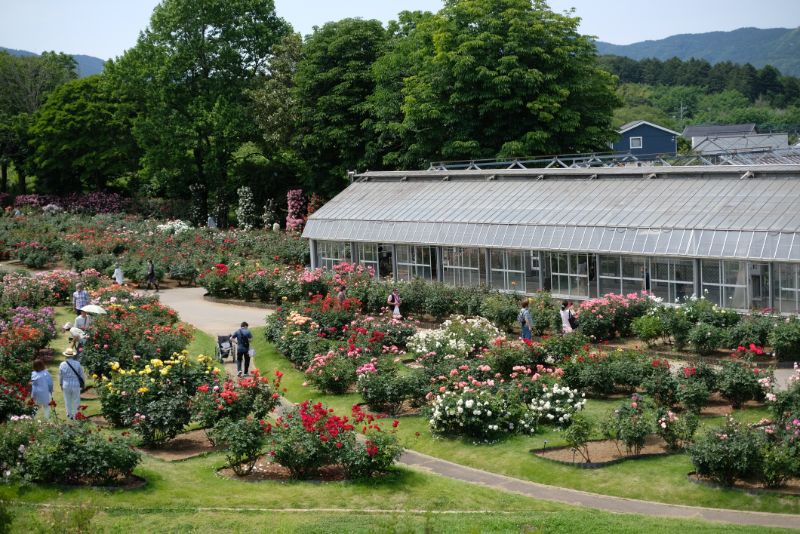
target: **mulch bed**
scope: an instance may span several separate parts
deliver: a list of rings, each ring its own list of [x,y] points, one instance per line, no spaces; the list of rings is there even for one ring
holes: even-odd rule
[[[417,416],[421,414],[421,408],[412,406],[410,401],[404,401],[399,408],[393,415],[380,410],[375,410],[366,403],[359,403],[359,405],[367,411],[365,412],[385,415],[386,420],[397,417],[413,416]]]
[[[99,428],[108,428],[112,425],[107,421],[103,415],[94,415],[89,417],[89,420]]]
[[[204,430],[200,429],[184,433],[179,435],[159,448],[146,448],[140,447],[139,450],[153,457],[166,461],[177,461],[184,460],[205,454],[218,449],[208,440]]]
[[[217,471],[218,474],[226,478],[248,482],[277,481],[283,482],[294,481],[289,470],[282,466],[274,463],[270,461],[267,455],[260,457],[253,469],[247,476],[239,476],[235,474],[231,468],[224,468]],[[320,483],[341,481],[346,479],[345,473],[340,466],[330,465],[321,468],[317,477],[303,480],[306,482],[315,482]]]
[[[792,495],[800,496],[800,478],[789,478],[784,485],[778,488],[766,488],[759,483],[737,480],[732,487],[724,486],[710,479],[700,476],[695,473],[691,473],[687,476],[689,481],[698,484],[717,488],[734,489],[755,494],[762,494],[767,493],[771,494]]]
[[[580,453],[574,451],[569,447],[562,447],[543,449],[533,449],[529,451],[540,457],[553,461],[585,468],[597,468],[607,466],[627,460],[666,455],[675,453],[668,449],[666,443],[658,436],[653,435],[648,437],[639,455],[627,455],[623,444],[619,443],[619,449],[616,442],[612,440],[592,441],[587,444],[591,462],[586,463]]]

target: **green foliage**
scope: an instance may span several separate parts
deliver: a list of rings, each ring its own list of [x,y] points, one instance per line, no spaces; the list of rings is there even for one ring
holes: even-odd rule
[[[698,475],[708,477],[722,484],[730,486],[737,479],[746,479],[758,473],[761,461],[760,448],[760,440],[755,431],[729,418],[723,427],[710,430],[696,440],[693,446],[689,450],[693,464]]]
[[[558,307],[549,292],[541,291],[528,299],[529,303],[529,310],[531,317],[532,325],[531,330],[534,335],[541,336],[548,331],[555,333],[560,331],[561,327],[561,320]]]
[[[771,332],[775,326],[776,322],[772,317],[760,315],[753,315],[744,319],[737,324],[729,328],[726,333],[726,346],[732,348],[740,346],[748,347],[752,344],[761,347],[766,346]]]
[[[31,429],[25,428],[21,429],[30,440],[23,449],[21,464],[17,467],[20,476],[33,482],[47,483],[104,485],[122,479],[130,475],[133,469],[140,462],[140,454],[132,448],[130,442],[122,437],[109,437],[100,433],[91,424],[70,422],[64,423],[53,422],[38,425],[30,436]]]
[[[646,315],[637,318],[632,322],[631,329],[636,336],[643,341],[650,347],[656,344],[656,340],[664,336],[665,330],[664,325],[660,317],[653,315]]]
[[[216,423],[211,433],[214,444],[221,444],[226,447],[226,459],[229,465],[238,476],[246,476],[251,472],[267,443],[267,433],[271,428],[261,421],[251,418],[231,419],[225,418]]]
[[[350,446],[342,448],[339,456],[348,478],[353,479],[365,479],[386,472],[394,462],[398,460],[403,450],[395,433],[382,431],[373,428],[368,430],[363,441],[357,441]]]
[[[688,412],[699,413],[702,408],[707,405],[711,393],[703,380],[695,375],[692,377],[679,379],[677,391],[677,399],[680,403]]]
[[[491,321],[501,329],[509,332],[516,322],[516,318],[519,310],[518,298],[511,295],[499,293],[495,293],[488,296],[484,299],[480,309],[481,315]]]
[[[566,335],[557,335],[551,336],[544,340],[542,344],[547,355],[547,363],[558,363],[580,352],[583,348],[589,344],[589,338],[578,332]]]
[[[603,427],[604,434],[607,438],[624,443],[627,454],[638,455],[645,443],[647,436],[655,430],[655,418],[645,399],[635,393],[629,401],[622,402],[617,409],[610,414]]]
[[[530,154],[577,152],[595,149],[606,144],[614,135],[611,128],[611,112],[616,102],[610,76],[597,67],[593,42],[577,33],[578,18],[552,12],[544,2],[516,0],[462,0],[448,3],[435,16],[408,17],[397,30],[399,37],[412,40],[414,49],[395,42],[379,61],[378,72],[386,76],[378,79],[377,92],[400,91],[402,116],[391,121],[401,146],[390,152],[383,161],[416,168],[423,160],[508,157]],[[381,104],[398,103],[384,95]]]
[[[706,356],[714,353],[720,346],[723,340],[724,332],[722,329],[712,324],[702,323],[697,323],[689,332],[688,339],[697,353],[702,356]]]
[[[364,146],[372,135],[364,103],[375,87],[372,65],[382,51],[387,34],[379,21],[350,18],[324,24],[313,32],[304,43],[294,79],[295,88],[292,94],[296,103],[296,131],[292,144],[304,160],[309,183],[318,193],[335,193],[342,187],[348,170],[365,167]]]
[[[800,357],[800,320],[796,317],[792,317],[776,325],[768,337],[769,344],[773,349],[777,357],[781,361],[797,361]]]
[[[399,373],[397,367],[384,364],[379,366],[377,372],[366,372],[358,375],[358,390],[364,400],[372,411],[380,413],[395,414],[401,407],[403,402],[411,396],[413,392],[414,375]]]
[[[37,177],[37,191],[60,193],[85,190],[102,190],[112,181],[136,170],[138,163],[139,151],[131,133],[131,119],[134,109],[133,104],[119,97],[107,78],[97,75],[69,82],[54,90],[35,114],[30,129],[32,153],[32,168]]]
[[[651,362],[651,369],[649,374],[643,381],[642,386],[645,393],[651,397],[657,406],[668,408],[673,406],[677,401],[678,389],[678,384],[677,380],[670,370],[669,362],[665,359],[661,360],[656,359]]]
[[[798,471],[797,464],[798,456],[790,447],[783,443],[770,443],[763,448],[761,452],[760,478],[766,487],[771,488],[781,487],[792,475]]]
[[[722,367],[717,376],[717,387],[721,395],[730,402],[734,409],[739,408],[748,400],[759,400],[763,398],[764,394],[761,386],[758,381],[761,376],[757,368],[753,368],[746,362],[728,360],[722,363]]]
[[[324,354],[317,354],[311,361],[306,373],[309,381],[321,391],[332,394],[343,394],[357,381],[356,368],[356,362],[345,353],[330,351]]]
[[[287,24],[275,14],[272,0],[204,0],[200,3],[187,0],[165,0],[154,9],[148,29],[140,34],[137,44],[116,61],[108,63],[105,71],[116,87],[138,105],[133,132],[142,151],[143,175],[148,180],[151,191],[186,198],[189,184],[197,182],[206,185],[210,193],[225,186],[232,156],[241,144],[254,139],[255,133],[249,113],[250,102],[245,90],[252,87],[255,79],[265,71],[272,49],[289,31]]]
[[[687,447],[692,442],[699,423],[699,418],[696,413],[688,412],[679,416],[671,411],[661,412],[656,422],[656,433],[663,438],[670,450],[679,450]]]
[[[592,462],[591,461],[587,444],[596,427],[596,423],[594,419],[582,413],[577,413],[572,419],[572,423],[564,431],[563,436],[568,446],[577,450],[586,463]]]

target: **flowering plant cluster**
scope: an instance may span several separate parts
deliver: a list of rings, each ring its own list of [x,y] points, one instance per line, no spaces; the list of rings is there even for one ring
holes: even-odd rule
[[[692,412],[688,412],[679,416],[673,412],[668,410],[660,414],[656,422],[656,432],[666,442],[669,449],[674,450],[685,449],[692,443],[694,434],[697,428],[699,421],[698,416]]]
[[[22,307],[36,308],[46,305],[53,305],[68,301],[75,289],[76,284],[80,282],[86,287],[91,289],[110,282],[102,280],[100,275],[97,271],[90,269],[80,273],[58,270],[30,275],[17,272],[4,275],[0,287],[0,305],[11,307]]]
[[[115,426],[131,426],[140,436],[143,443],[148,446],[158,446],[175,437],[191,419],[190,401],[200,386],[219,374],[219,370],[214,368],[210,358],[203,356],[193,359],[184,351],[164,360],[156,358],[150,360],[140,369],[125,369],[117,362],[111,362],[109,371],[100,378],[101,383],[98,389],[104,417]]]
[[[179,219],[169,220],[167,222],[157,225],[156,228],[159,232],[169,235],[177,235],[191,230],[192,226],[188,223]]]
[[[54,205],[73,213],[86,213],[90,214],[107,213],[117,213],[122,212],[129,208],[129,201],[117,193],[97,192],[84,193],[62,196],[35,194],[17,195],[14,200],[14,205],[19,208],[42,208],[49,205]]]
[[[81,349],[82,362],[89,372],[100,375],[106,373],[110,362],[116,362],[124,368],[140,369],[150,358],[163,358],[177,352],[181,352],[191,342],[192,328],[177,322],[177,315],[175,311],[155,300],[127,299],[114,296],[102,301],[108,313],[95,319],[86,342]],[[115,290],[120,296],[124,290]],[[140,304],[133,304],[134,300]]]
[[[498,394],[485,390],[470,390],[466,389],[459,392],[449,391],[436,395],[432,404],[429,425],[433,432],[448,435],[466,436],[487,441],[496,440],[502,436],[518,432],[535,433],[537,426],[537,418],[527,411],[524,405],[504,394]]]
[[[0,425],[0,480],[22,480],[39,483],[58,484],[106,485],[128,478],[142,457],[124,436],[106,436],[86,422],[36,421],[24,416]]]
[[[280,384],[282,375],[281,371],[276,371],[275,378],[271,380],[267,377],[260,374],[259,370],[254,369],[251,377],[240,377],[235,380],[222,380],[215,374],[214,379],[197,387],[196,392],[191,401],[193,418],[206,429],[212,427],[222,419],[241,419],[251,414],[260,419],[265,417],[280,403]]]
[[[586,403],[585,394],[580,394],[567,386],[562,386],[558,384],[554,384],[549,387],[543,383],[540,396],[531,403],[531,410],[538,418],[541,421],[552,423],[560,426],[569,426],[572,416],[583,409]]]
[[[351,417],[337,415],[320,403],[313,404],[309,401],[304,401],[278,418],[271,430],[272,442],[269,453],[275,462],[288,468],[295,478],[307,478],[315,475],[325,465],[340,464],[350,478],[362,478],[385,472],[399,456],[402,451],[394,431],[399,424],[395,419],[390,430],[384,429],[378,417],[363,412],[357,405],[352,408]],[[358,426],[364,437],[363,441],[355,440]]]
[[[604,436],[618,443],[623,443],[627,454],[638,455],[645,444],[647,438],[655,429],[655,416],[648,400],[640,395],[634,393],[628,401],[623,402],[609,416],[603,427]]]
[[[597,341],[609,340],[618,335],[627,336],[631,335],[631,325],[635,318],[645,315],[655,303],[646,290],[639,293],[633,293],[622,295],[610,293],[601,298],[587,300],[582,302],[576,314],[579,322],[581,332]]]
[[[491,344],[500,334],[499,330],[489,321],[482,317],[467,318],[456,314],[446,321],[438,329],[416,333],[407,343],[409,350],[421,354],[434,354],[440,358],[450,354],[459,357],[466,357],[480,352]]]
[[[30,415],[33,411],[33,403],[30,397],[30,389],[23,383],[15,383],[0,375],[0,423],[7,421],[11,416]]]
[[[306,216],[306,204],[302,189],[294,189],[287,192],[287,203],[288,211],[286,221],[286,229],[290,231],[301,231],[304,225]]]

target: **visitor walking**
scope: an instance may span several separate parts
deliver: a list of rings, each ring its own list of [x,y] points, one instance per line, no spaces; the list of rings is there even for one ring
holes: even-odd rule
[[[530,341],[532,338],[532,319],[530,314],[528,298],[521,302],[521,307],[517,319],[520,324],[521,330],[521,339]]]
[[[80,310],[79,314],[76,318],[74,322],[74,327],[79,329],[84,332],[88,332],[91,328],[95,319],[89,315],[86,311]]]
[[[147,289],[149,290],[151,287],[151,285],[155,287],[155,291],[159,292],[158,282],[156,277],[156,273],[153,261],[149,258],[147,264],[148,265],[147,270]]]
[[[60,364],[58,377],[64,396],[66,415],[68,419],[75,419],[79,409],[81,391],[85,385],[85,375],[80,363],[75,360],[77,353],[74,349],[68,348],[62,353],[66,357],[65,361]]]
[[[118,285],[123,285],[124,281],[124,275],[121,267],[119,263],[116,263],[114,273],[113,271],[113,276],[114,282]]]
[[[33,369],[31,377],[31,397],[36,406],[36,415],[42,412],[44,419],[49,419],[50,415],[50,403],[52,399],[53,385],[52,377],[41,359],[36,359],[33,363]]]
[[[577,327],[577,321],[574,314],[572,310],[573,303],[570,301],[563,301],[560,313],[561,318],[562,322],[562,330],[564,334],[572,333]]]
[[[347,297],[346,294],[346,286],[342,286],[338,288],[337,299],[338,303],[343,305]]]
[[[89,304],[89,294],[84,288],[83,284],[80,283],[76,284],[76,289],[72,296],[72,302],[76,315],[80,315],[81,311],[81,308]]]
[[[392,293],[388,296],[387,300],[387,304],[394,308],[392,313],[394,317],[401,317],[400,306],[403,300],[400,296],[397,288],[393,288]]]
[[[252,333],[249,331],[247,322],[242,322],[240,328],[231,335],[231,340],[235,340],[237,345],[237,355],[236,359],[237,371],[237,375],[241,377],[249,374],[249,369],[251,358],[254,354],[254,350],[250,348],[250,341],[252,338]]]

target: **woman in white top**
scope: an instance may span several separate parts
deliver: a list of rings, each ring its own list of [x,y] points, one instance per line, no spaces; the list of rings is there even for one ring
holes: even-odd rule
[[[571,323],[574,321],[574,315],[572,311],[572,303],[568,301],[563,301],[560,313],[561,318],[562,322],[562,330],[565,335],[574,331],[573,327]]]
[[[122,271],[121,267],[118,262],[115,267],[115,269],[113,273],[113,278],[116,284],[121,285],[123,285],[124,279],[123,271]]]

